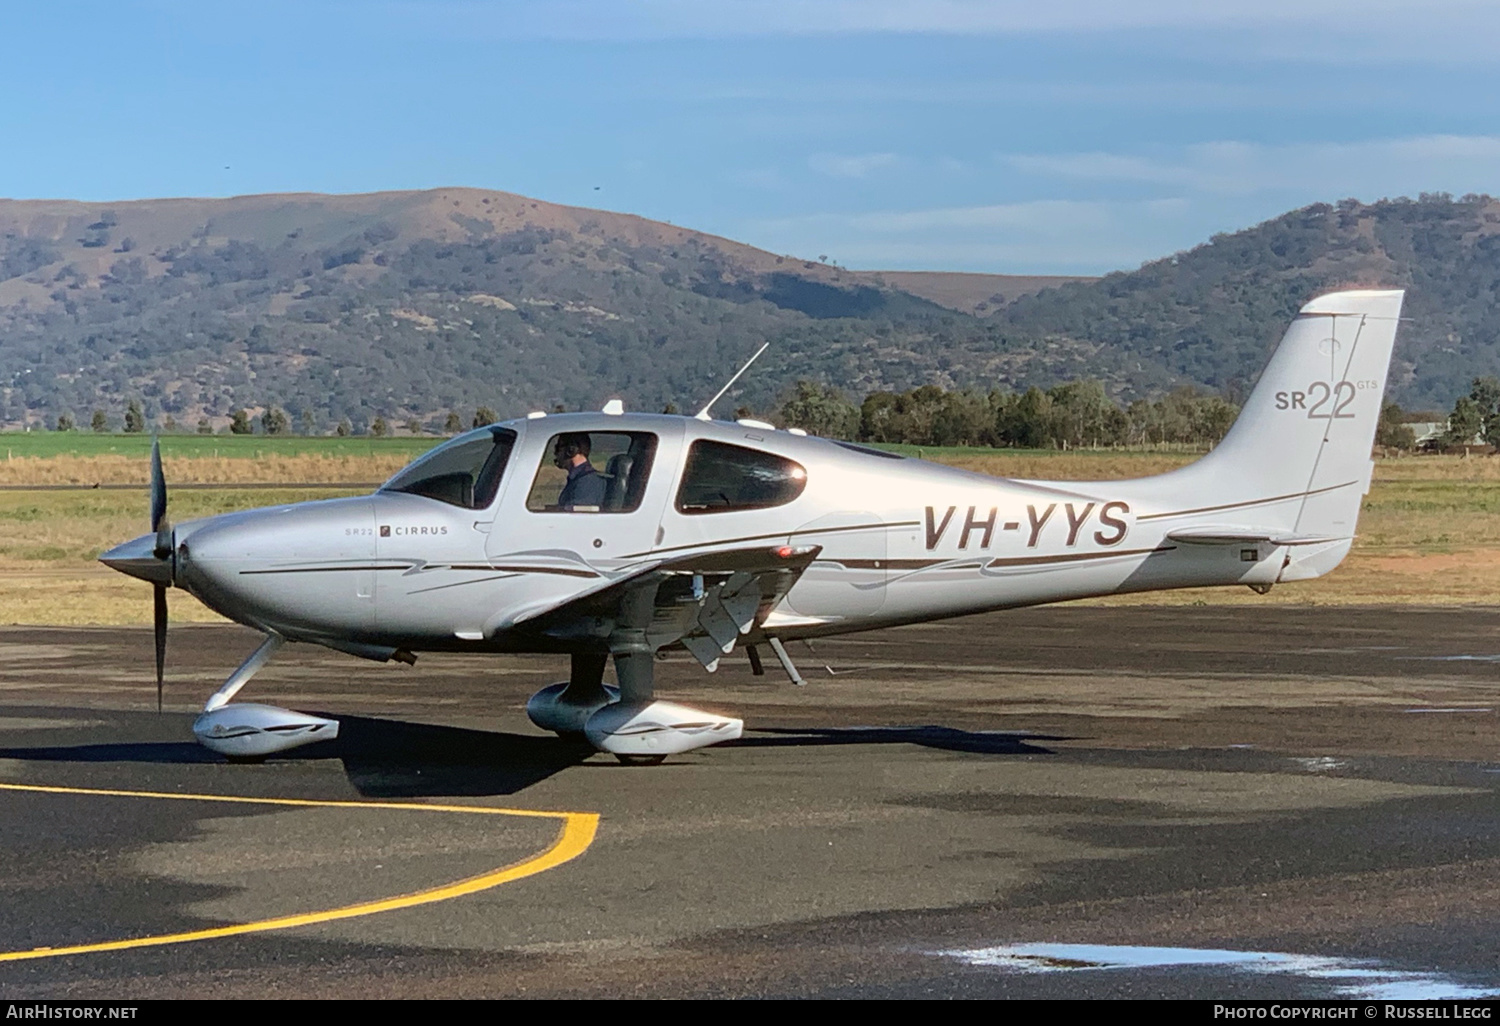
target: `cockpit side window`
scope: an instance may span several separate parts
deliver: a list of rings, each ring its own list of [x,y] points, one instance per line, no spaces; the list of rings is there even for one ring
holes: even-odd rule
[[[549,440],[527,499],[526,508],[533,512],[608,513],[633,513],[641,504],[650,475],[658,440],[655,434],[643,432],[617,432],[585,431],[559,433]]]
[[[435,449],[397,474],[382,486],[381,491],[400,492],[419,495],[463,508],[485,510],[494,500],[517,436],[507,428],[489,427],[459,437]]]
[[[792,502],[803,492],[807,480],[805,468],[791,460],[755,449],[700,439],[691,445],[676,499],[676,509],[683,514],[701,514],[770,508]]]

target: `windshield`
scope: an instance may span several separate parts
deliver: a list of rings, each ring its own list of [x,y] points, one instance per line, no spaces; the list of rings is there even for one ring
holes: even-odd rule
[[[494,501],[507,462],[517,437],[513,431],[498,427],[486,427],[459,436],[431,451],[395,475],[381,487],[381,491],[416,494],[464,508],[485,509]]]

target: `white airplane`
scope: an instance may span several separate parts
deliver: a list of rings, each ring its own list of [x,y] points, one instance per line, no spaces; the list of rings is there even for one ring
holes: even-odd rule
[[[167,587],[182,588],[228,618],[263,632],[266,640],[208,701],[193,730],[204,745],[233,758],[251,759],[337,735],[337,722],[271,706],[230,702],[243,685],[287,641],[319,644],[368,659],[413,662],[417,651],[558,653],[571,656],[570,679],[538,691],[526,708],[536,726],[578,736],[626,761],[648,761],[740,736],[742,721],[655,698],[652,663],[663,649],[685,649],[710,672],[739,644],[760,673],[759,645],[769,648],[793,682],[801,683],[785,642],[1090,596],[1214,585],[1247,585],[1257,591],[1329,573],[1349,551],[1373,467],[1371,452],[1403,296],[1392,290],[1335,292],[1307,303],[1292,323],[1231,430],[1211,453],[1187,467],[1142,480],[1051,482],[998,479],[756,422],[624,413],[618,400],[596,414],[533,415],[462,434],[411,463],[372,495],[271,507],[170,525],[158,451],[152,452],[152,532],[102,554],[103,563],[155,584],[158,700],[162,681]],[[602,681],[612,658],[617,684]]]

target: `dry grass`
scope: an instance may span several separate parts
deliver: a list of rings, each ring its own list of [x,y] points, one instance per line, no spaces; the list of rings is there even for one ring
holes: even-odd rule
[[[1259,605],[1327,606],[1362,605],[1500,605],[1500,550],[1471,550],[1451,554],[1380,556],[1361,551],[1358,540],[1353,551],[1332,575],[1312,581],[1278,585],[1264,597],[1242,587],[1206,588],[1142,593],[1115,597],[1086,600],[1081,604],[1111,606],[1168,605],[1216,606]]]
[[[1379,460],[1353,552],[1337,571],[1322,580],[1279,586],[1263,598],[1242,587],[1154,593],[1091,601],[1101,604],[1500,604],[1500,458],[1410,457]],[[97,475],[106,482],[141,483],[141,491],[0,491],[0,623],[147,623],[150,616],[149,588],[96,564],[99,551],[146,531],[146,498],[141,461],[130,457],[61,457],[0,462],[0,471],[31,483],[63,483]],[[377,480],[392,474],[406,456],[396,454],[363,456],[275,456],[262,459],[180,459],[167,463],[168,479],[181,483]],[[1164,472],[1191,461],[1192,456],[1176,454],[1083,452],[1050,454],[942,454],[943,461],[994,475],[1057,480],[1107,480]],[[172,517],[179,520],[257,506],[350,494],[350,490],[326,486],[310,488],[180,490],[172,494]],[[172,592],[173,621],[218,619],[185,593]]]
[[[1061,480],[1084,481],[1113,480],[1150,476],[1179,468],[1199,457],[1190,454],[1098,451],[1044,453],[1027,451],[1015,454],[952,455],[949,451],[933,457],[935,461],[990,476],[1036,480]]]
[[[0,623],[62,625],[145,625],[152,621],[151,587],[100,565],[41,566],[0,562],[0,576],[6,585],[0,597]],[[169,621],[173,623],[225,621],[184,591],[169,591]]]
[[[371,483],[384,481],[412,459],[409,453],[391,452],[365,455],[277,454],[255,458],[233,457],[166,457],[163,461],[164,474],[169,484],[284,484]],[[49,457],[23,457],[0,460],[0,485],[114,485],[137,484],[145,487],[149,479],[149,461],[126,455],[64,456]]]
[[[95,561],[102,550],[148,531],[147,497],[144,488],[138,493],[126,491],[0,491],[0,623],[55,624],[112,624],[149,623],[151,613],[150,587],[103,567]],[[306,488],[299,489],[179,491],[171,496],[171,516],[178,521],[241,509],[352,494],[348,489]],[[168,602],[172,621],[217,621],[219,617],[185,593],[174,589]]]
[[[0,492],[0,565],[41,564],[72,566],[92,564],[102,550],[148,531],[149,513],[145,489],[138,493],[123,491],[22,491]],[[350,489],[324,488],[180,491],[171,495],[170,516],[176,522],[242,509],[354,494]]]
[[[1151,476],[1177,469],[1201,458],[1201,454],[1169,452],[1101,451],[1088,450],[1065,452],[1020,451],[1014,454],[989,450],[977,455],[965,455],[962,450],[942,450],[929,456],[936,461],[991,476],[1038,480],[1101,481]],[[1375,482],[1406,481],[1500,483],[1500,456],[1404,456],[1376,458]]]

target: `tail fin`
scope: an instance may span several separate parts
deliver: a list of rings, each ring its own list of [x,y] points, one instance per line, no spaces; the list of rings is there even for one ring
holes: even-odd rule
[[[1336,566],[1351,545],[1363,495],[1367,492],[1373,466],[1371,454],[1404,293],[1400,290],[1334,292],[1307,302],[1289,328],[1227,436],[1206,458],[1158,480],[1185,501],[1193,516],[1172,517],[1178,525],[1235,524],[1280,531],[1295,541],[1280,581],[1317,577]]]

